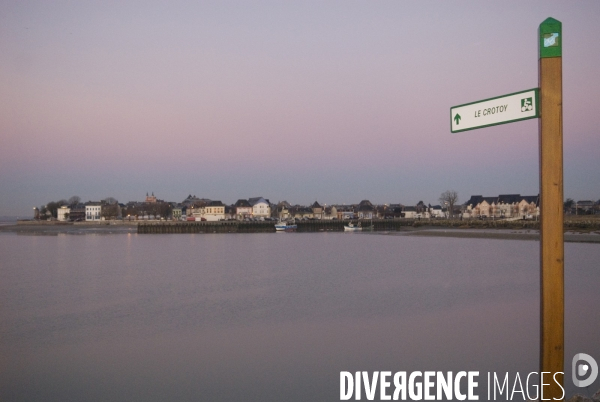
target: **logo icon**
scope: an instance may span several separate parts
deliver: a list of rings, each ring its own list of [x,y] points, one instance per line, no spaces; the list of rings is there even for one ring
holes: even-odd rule
[[[572,364],[572,377],[574,385],[578,387],[586,387],[592,384],[596,379],[598,375],[598,365],[596,361],[590,355],[583,353],[578,353],[573,357]],[[588,375],[589,373],[589,378],[580,380],[580,378],[583,378]]]
[[[533,108],[532,101],[532,97],[527,98],[521,99],[521,108],[522,112],[531,111]]]
[[[555,47],[559,46],[559,41],[558,43],[559,37],[559,33],[552,33],[548,34],[543,34],[544,47]]]

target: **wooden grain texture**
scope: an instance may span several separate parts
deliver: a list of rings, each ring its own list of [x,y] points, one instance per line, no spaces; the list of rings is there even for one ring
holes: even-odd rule
[[[540,209],[541,213],[540,226],[541,316],[540,371],[553,373],[564,372],[564,245],[563,222],[563,141],[562,118],[562,57],[540,58],[539,74],[541,114],[539,136],[540,162]],[[560,399],[564,392],[556,382],[550,377],[545,379],[544,398]],[[557,377],[563,386],[564,375],[560,373]]]

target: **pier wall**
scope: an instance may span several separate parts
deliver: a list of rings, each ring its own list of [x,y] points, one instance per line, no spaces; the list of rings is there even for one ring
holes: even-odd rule
[[[528,220],[509,221],[503,220],[468,220],[386,219],[360,221],[365,231],[372,225],[374,231],[397,231],[402,229],[424,227],[476,228],[519,229],[528,229],[535,230],[539,229],[539,222]],[[242,233],[275,232],[275,223],[271,221],[265,222],[241,222],[233,221],[211,222],[170,222],[138,222],[138,233],[142,234],[163,233]],[[351,222],[358,225],[358,220],[347,221],[331,220],[311,220],[296,222],[298,232],[343,231],[344,224]],[[600,221],[596,220],[584,221],[573,221],[565,220],[565,230],[600,230]]]

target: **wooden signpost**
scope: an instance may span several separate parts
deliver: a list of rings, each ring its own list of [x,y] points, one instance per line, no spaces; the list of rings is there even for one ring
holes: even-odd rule
[[[539,118],[540,190],[540,278],[541,284],[540,335],[540,386],[544,399],[561,401],[564,397],[564,254],[563,213],[563,145],[562,122],[562,23],[552,18],[547,18],[539,27],[539,88],[503,96],[451,107],[451,129],[452,133],[523,120],[530,118]],[[547,373],[543,378],[541,373]]]
[[[539,26],[539,78],[541,113],[539,125],[540,171],[540,248],[541,282],[540,372],[564,373],[564,243],[563,220],[563,143],[562,120],[562,23],[549,17]],[[543,397],[561,399],[563,392],[556,381],[551,381]],[[557,380],[564,385],[564,374],[557,374]]]

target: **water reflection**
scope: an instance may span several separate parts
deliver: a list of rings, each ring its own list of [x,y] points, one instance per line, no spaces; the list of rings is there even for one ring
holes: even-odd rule
[[[68,236],[59,238],[3,236],[0,245],[3,279],[0,285],[2,321],[0,343],[7,363],[0,371],[0,389],[6,400],[94,400],[326,401],[339,400],[339,371],[481,370],[501,372],[538,371],[539,291],[538,243],[527,241],[347,235],[342,233],[298,234],[286,235],[252,234]],[[600,356],[597,338],[599,322],[596,262],[600,256],[598,245],[566,244],[566,361],[577,351]]]

